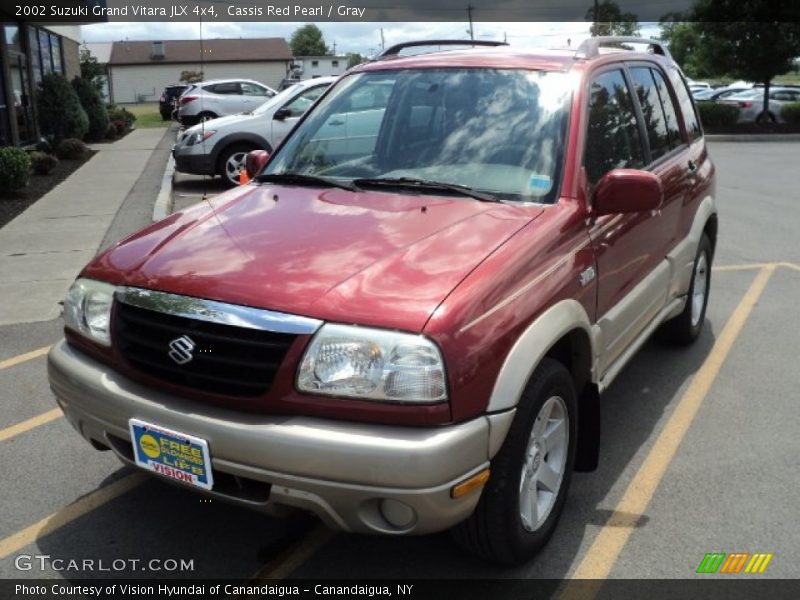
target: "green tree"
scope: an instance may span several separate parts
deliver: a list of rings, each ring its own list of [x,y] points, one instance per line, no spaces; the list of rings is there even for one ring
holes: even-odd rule
[[[107,109],[105,104],[102,99],[101,94],[89,80],[82,77],[75,77],[72,81],[72,85],[76,92],[79,99],[80,103],[87,115],[89,128],[86,137],[87,141],[95,141],[104,139],[108,130],[109,120]]]
[[[597,5],[597,17],[595,20],[595,10],[594,6],[588,9],[585,16],[586,20],[593,21],[590,31],[592,37],[605,36],[639,36],[640,34],[637,18],[635,14],[628,12],[622,12],[618,5],[611,0],[604,0]]]
[[[366,60],[361,54],[357,53],[347,53],[347,68],[351,68],[366,61]]]
[[[796,2],[774,2],[770,0],[697,0],[690,15],[697,25],[702,40],[698,49],[702,59],[716,71],[735,77],[764,84],[763,110],[761,118],[766,118],[769,113],[769,88],[771,79],[792,69],[794,58],[800,55],[800,5]],[[716,21],[720,15],[725,15],[725,22]]]
[[[201,72],[190,70],[183,70],[180,75],[179,81],[189,84],[201,82],[203,79],[203,72]]]
[[[330,55],[330,51],[325,43],[322,32],[315,24],[307,24],[294,31],[292,35],[289,43],[293,56],[326,56]]]
[[[689,78],[700,78],[720,76],[725,73],[715,73],[712,67],[705,60],[705,55],[699,51],[702,41],[702,35],[697,22],[687,22],[687,16],[680,13],[668,13],[661,18],[659,39],[667,43],[671,55]]]
[[[56,73],[44,75],[37,90],[37,108],[42,133],[56,141],[66,138],[83,138],[89,130],[89,120],[85,111],[82,107],[78,96],[75,90],[64,76]]]
[[[80,50],[80,63],[81,77],[87,80],[100,92],[102,92],[103,86],[103,79],[107,74],[106,65],[98,63],[97,58],[92,55],[88,48],[84,45]]]

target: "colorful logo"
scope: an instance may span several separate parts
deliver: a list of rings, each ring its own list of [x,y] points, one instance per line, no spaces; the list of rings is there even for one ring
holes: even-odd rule
[[[716,573],[725,574],[735,574],[744,573],[748,574],[763,573],[773,556],[773,553],[719,553],[706,553],[703,559],[697,568],[696,573],[705,574],[712,574]]]
[[[142,450],[149,458],[154,459],[160,455],[160,450],[159,445],[155,438],[148,434],[140,436],[139,445]]]

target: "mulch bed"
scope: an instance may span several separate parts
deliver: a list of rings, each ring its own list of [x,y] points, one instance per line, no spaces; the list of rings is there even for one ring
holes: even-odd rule
[[[705,126],[703,131],[707,134],[779,134],[800,133],[800,123],[739,123],[726,126]]]
[[[59,160],[59,164],[47,175],[31,175],[29,185],[22,189],[14,191],[0,190],[0,227],[5,225],[25,210],[70,175],[93,156],[96,152],[90,150],[82,160]]]

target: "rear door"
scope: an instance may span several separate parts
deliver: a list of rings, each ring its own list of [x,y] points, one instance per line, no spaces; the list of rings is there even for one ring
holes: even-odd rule
[[[212,85],[208,88],[210,92],[206,101],[205,110],[210,110],[219,116],[223,116],[237,113],[242,111],[239,107],[241,104],[241,90],[239,82],[225,82]]]

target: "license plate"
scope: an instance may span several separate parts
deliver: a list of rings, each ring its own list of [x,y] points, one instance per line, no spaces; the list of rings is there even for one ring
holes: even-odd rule
[[[213,485],[210,456],[207,441],[194,436],[171,430],[132,418],[129,423],[135,461],[138,466],[153,472],[209,491]]]

